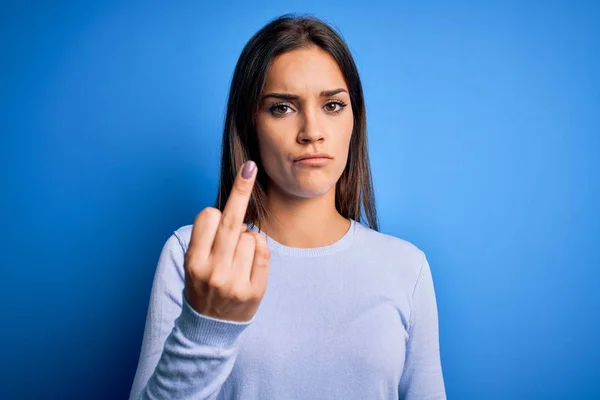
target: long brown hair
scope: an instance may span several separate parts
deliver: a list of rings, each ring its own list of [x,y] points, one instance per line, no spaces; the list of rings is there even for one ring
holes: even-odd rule
[[[245,46],[238,60],[231,84],[222,140],[221,167],[218,194],[215,207],[223,211],[235,179],[237,168],[249,159],[256,161],[258,168],[258,175],[246,214],[245,222],[259,222],[265,220],[268,215],[266,191],[268,180],[260,159],[255,122],[256,112],[268,69],[273,59],[283,53],[306,46],[315,45],[328,52],[337,63],[348,85],[354,119],[354,124],[350,144],[347,164],[336,186],[335,207],[341,215],[359,222],[365,222],[371,229],[378,230],[378,224],[367,145],[366,114],[361,81],[353,58],[345,42],[335,30],[324,22],[314,17],[301,17],[287,14],[271,21],[255,34]],[[363,211],[366,218],[366,222],[363,218]]]

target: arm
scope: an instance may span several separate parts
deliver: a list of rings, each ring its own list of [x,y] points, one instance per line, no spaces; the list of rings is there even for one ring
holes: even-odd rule
[[[406,356],[404,370],[399,386],[399,394],[401,399],[409,400],[418,399],[446,399],[445,387],[442,372],[439,347],[438,317],[436,299],[430,266],[424,256],[419,275],[416,282],[413,294],[409,328],[408,332],[409,336],[406,348]]]
[[[166,242],[161,253],[154,278],[139,361],[129,399],[215,399],[223,384],[231,372],[237,355],[237,339],[252,320],[245,323],[220,320],[204,316],[196,312],[188,303],[184,295],[184,263],[185,247],[180,237],[175,233]]]

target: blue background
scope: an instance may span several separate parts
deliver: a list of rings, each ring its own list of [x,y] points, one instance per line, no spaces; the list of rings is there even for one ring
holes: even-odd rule
[[[191,223],[196,213],[213,202],[217,189],[219,148],[228,87],[237,57],[248,38],[270,19],[286,12],[310,12],[334,24],[348,41],[362,76],[367,101],[371,156],[382,231],[412,241],[429,255],[439,304],[442,361],[449,399],[588,399],[600,397],[600,311],[599,276],[600,258],[600,7],[597,2],[554,1],[514,2],[307,2],[300,7],[288,2],[213,2],[120,3],[100,2],[3,2],[0,24],[1,196],[1,371],[0,398],[127,398],[137,363],[153,274],[163,242],[179,226]]]

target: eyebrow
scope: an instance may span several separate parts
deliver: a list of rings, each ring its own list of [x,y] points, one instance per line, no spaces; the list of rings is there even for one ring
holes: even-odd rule
[[[301,98],[297,95],[290,94],[284,93],[269,93],[263,96],[263,100],[267,98],[273,98],[287,100],[298,100]],[[329,97],[343,92],[347,93],[346,89],[340,88],[336,89],[322,91],[320,94],[321,97]]]

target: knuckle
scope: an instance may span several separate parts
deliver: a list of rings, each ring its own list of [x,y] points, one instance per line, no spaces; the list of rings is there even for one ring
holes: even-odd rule
[[[184,262],[184,266],[185,272],[188,276],[194,280],[200,280],[205,279],[206,272],[208,267],[203,262],[199,260],[195,257],[193,252],[189,252],[185,255]]]
[[[221,218],[221,211],[213,207],[205,207],[196,217],[195,222],[200,222],[198,221],[206,220],[208,221],[217,219]]]
[[[255,261],[255,265],[260,268],[265,268],[269,266],[270,262],[270,260],[264,257],[258,257]]]
[[[229,295],[232,300],[239,303],[243,303],[248,301],[249,299],[250,301],[251,296],[245,288],[237,287],[230,291],[230,295]]]
[[[222,274],[215,274],[213,273],[208,279],[208,285],[212,288],[217,289],[221,295],[226,295],[228,290],[229,290],[228,279]]]
[[[267,263],[270,262],[271,257],[271,253],[269,249],[268,248],[264,248],[261,252],[261,256]]]
[[[238,230],[240,229],[239,225],[232,216],[231,216],[227,214],[223,214],[221,220],[221,224],[223,229],[225,229],[229,231]]]
[[[268,246],[264,237],[258,234],[255,235],[256,243],[256,252],[258,256],[268,259],[270,258],[270,250]]]
[[[233,186],[232,190],[239,195],[244,196],[249,196],[252,190],[252,186],[246,182],[241,182],[239,181]]]
[[[270,252],[266,251],[256,252],[255,261],[254,259],[255,265],[256,265],[260,267],[267,267],[270,265],[270,261],[271,257],[270,256]]]
[[[251,293],[249,302],[253,302],[260,303],[264,295],[264,290],[263,286],[259,285],[252,287],[252,293]]]
[[[186,253],[184,257],[184,267],[185,269],[190,271],[190,272],[195,269],[195,265],[197,264],[197,259],[196,252],[191,247]]]

